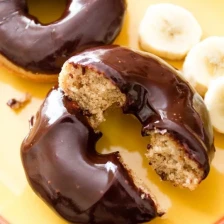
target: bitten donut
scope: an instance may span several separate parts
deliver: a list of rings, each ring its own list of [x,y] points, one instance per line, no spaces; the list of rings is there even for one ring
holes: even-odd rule
[[[119,105],[122,109],[124,113],[133,115],[142,123],[142,136],[150,136],[150,141],[146,149],[146,153],[149,163],[162,179],[172,182],[176,186],[180,186],[194,190],[202,180],[208,175],[210,167],[210,162],[213,156],[215,150],[213,142],[213,133],[210,118],[207,110],[202,99],[179,74],[176,70],[157,57],[152,55],[139,52],[135,52],[129,49],[117,46],[106,46],[90,49],[78,54],[70,59],[64,64],[59,77],[59,86],[70,99],[74,100],[87,118],[93,128],[97,129],[98,125],[104,120],[104,112],[110,107],[114,105]]]
[[[53,82],[57,80],[57,76],[64,62],[76,52],[83,50],[89,47],[112,43],[120,31],[126,6],[125,0],[68,0],[66,9],[60,19],[50,24],[42,24],[38,19],[33,16],[29,15],[28,8],[25,0],[12,0],[8,1],[0,1],[0,64],[11,70],[16,74],[22,77],[41,82]]]
[[[34,190],[39,195],[64,218],[73,223],[100,224],[135,224],[149,221],[153,218],[164,213],[157,208],[155,200],[151,195],[147,189],[128,169],[123,162],[118,152],[106,155],[101,155],[96,152],[95,147],[96,143],[101,136],[101,133],[95,133],[88,123],[85,116],[82,115],[74,102],[68,99],[60,89],[54,88],[49,94],[41,107],[34,120],[31,120],[31,128],[29,136],[24,140],[21,150],[22,159],[26,174],[30,184]]]
[[[35,118],[31,120],[31,129],[29,134],[22,144],[21,149],[22,162],[29,182],[34,191],[63,217],[73,223],[118,224],[134,224],[148,221],[157,216],[163,215],[163,211],[156,202],[155,198],[139,179],[127,168],[118,152],[106,155],[102,155],[96,152],[95,146],[102,134],[97,129],[99,125],[104,119],[104,112],[111,106],[120,106],[124,113],[133,115],[142,123],[142,136],[150,136],[150,141],[146,148],[146,155],[150,163],[163,180],[169,180],[175,185],[193,190],[209,174],[210,162],[214,154],[213,135],[210,119],[202,98],[182,79],[177,71],[157,57],[117,46],[105,46],[90,49],[76,55],[71,58],[64,64],[59,77],[59,87],[53,89],[46,98]]]

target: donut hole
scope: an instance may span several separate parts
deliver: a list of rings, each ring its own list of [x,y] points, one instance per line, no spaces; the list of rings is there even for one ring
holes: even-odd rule
[[[67,62],[63,67],[59,77],[59,85],[68,97],[76,102],[87,117],[92,127],[97,130],[99,125],[105,120],[104,113],[113,106],[122,107],[126,101],[126,97],[110,80],[105,77],[105,75],[91,68],[84,67]],[[189,158],[189,155],[184,146],[177,141],[167,130],[154,130],[152,131],[148,131],[144,134],[150,137],[148,147],[146,154],[150,164],[157,173],[163,180],[170,181],[173,185],[194,190],[202,180],[204,175],[204,172],[195,161]]]
[[[39,1],[33,0],[26,0],[28,8],[29,14],[36,17],[40,22],[45,24],[53,22],[57,20],[61,17],[63,13],[66,8],[67,1],[65,0],[56,0],[58,1],[52,0],[37,0]]]

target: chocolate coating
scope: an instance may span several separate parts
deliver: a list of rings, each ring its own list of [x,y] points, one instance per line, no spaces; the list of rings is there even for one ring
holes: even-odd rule
[[[139,52],[138,53],[126,48],[117,46],[106,46],[87,50],[69,59],[68,62],[75,66],[80,65],[84,67],[92,69],[102,74],[113,82],[126,96],[127,99],[122,112],[135,115],[142,124],[142,135],[148,135],[149,130],[160,129],[166,129],[178,141],[183,145],[190,158],[197,162],[204,171],[204,179],[209,172],[210,166],[210,160],[213,156],[215,150],[213,143],[213,132],[208,112],[201,97],[192,89],[186,81],[182,79],[177,71],[160,59],[154,56],[149,56]]]
[[[68,58],[76,52],[83,50],[91,46],[95,46],[112,43],[120,31],[126,6],[125,0],[68,0],[66,9],[60,19],[50,24],[42,24],[33,16],[29,15],[26,0],[11,0],[7,1],[0,1],[0,53],[15,64],[25,69],[35,73],[54,74],[59,73],[62,65]]]
[[[101,133],[95,133],[86,121],[84,116],[80,114],[75,104],[67,99],[59,89],[53,89],[47,97],[36,116],[36,121],[31,123],[32,127],[28,136],[24,141],[21,148],[21,153],[23,165],[30,184],[34,190],[39,195],[64,218],[71,222],[77,223],[108,224],[134,224],[149,221],[158,215],[156,206],[149,194],[144,193],[141,189],[136,187],[128,171],[122,163],[118,152],[105,155],[101,155],[96,152],[95,147],[96,143],[101,136]]]

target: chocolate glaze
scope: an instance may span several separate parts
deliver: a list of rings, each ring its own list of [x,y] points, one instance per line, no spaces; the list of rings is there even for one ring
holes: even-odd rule
[[[208,113],[202,99],[189,85],[186,81],[182,79],[177,71],[170,66],[168,66],[157,57],[135,52],[126,48],[115,46],[106,46],[87,50],[69,59],[68,62],[75,66],[78,65],[95,70],[109,78],[127,97],[126,103],[123,108],[123,112],[135,115],[142,124],[142,135],[148,135],[149,130],[158,129],[165,129],[177,140],[183,145],[190,158],[197,162],[204,171],[204,179],[207,175],[210,168],[209,163],[214,154],[213,135],[212,127]]]
[[[101,136],[101,133],[95,133],[78,110],[75,104],[64,97],[63,92],[58,89],[53,89],[49,94],[37,114],[28,136],[24,141],[21,148],[21,153],[23,165],[30,184],[36,193],[40,195],[43,199],[63,217],[69,221],[74,223],[109,224],[134,224],[149,221],[158,215],[156,206],[149,194],[144,193],[141,189],[136,187],[129,172],[122,163],[118,152],[105,155],[98,154],[95,149],[96,143]]]
[[[126,6],[125,0],[68,0],[66,9],[60,19],[50,24],[42,24],[33,16],[29,15],[28,8],[25,0],[9,0],[7,1],[0,1],[0,53],[8,59],[17,65],[35,73],[54,74],[59,72],[62,65],[68,58],[76,52],[83,50],[91,46],[95,46],[112,43],[120,31]]]

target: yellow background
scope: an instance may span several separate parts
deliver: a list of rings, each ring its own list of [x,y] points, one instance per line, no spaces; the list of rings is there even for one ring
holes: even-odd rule
[[[21,165],[20,156],[20,146],[21,142],[28,132],[28,120],[37,110],[49,89],[51,85],[47,84],[38,84],[23,80],[0,68],[0,160],[0,213],[13,224],[65,224],[66,222],[62,220],[43,203],[32,191],[28,185]],[[167,214],[161,219],[156,219],[150,223],[155,224],[212,224],[224,215],[224,136],[220,134],[215,133],[215,140],[217,151],[211,170],[209,177],[204,181],[196,191],[192,192],[175,188],[168,183],[162,183],[157,175],[148,167],[147,162],[142,156],[148,139],[143,139],[140,135],[140,126],[137,121],[128,116],[124,116],[119,112],[114,112],[115,116],[109,113],[107,122],[103,124],[101,128],[104,133],[104,137],[100,141],[98,145],[98,150],[106,152],[113,150],[120,150],[125,157],[125,161],[129,164],[146,183],[158,197],[160,202],[163,206],[168,208]],[[139,23],[143,16],[146,9],[150,4],[162,2],[171,2],[185,7],[193,13],[201,25],[204,32],[204,37],[215,35],[224,35],[224,29],[223,25],[224,17],[223,11],[224,7],[224,1],[220,0],[179,0],[167,1],[145,0],[128,0],[128,8],[124,26],[120,35],[117,39],[116,43],[134,48],[138,48],[138,38],[137,34]],[[44,7],[37,5],[42,1],[29,0],[31,13],[38,14],[42,21],[50,21],[57,18],[61,13],[63,6],[63,0],[57,1],[46,1],[46,3],[41,3]],[[22,96],[26,92],[32,93],[32,102],[17,114],[5,105],[9,99]],[[171,62],[177,67],[181,68],[181,62]]]

